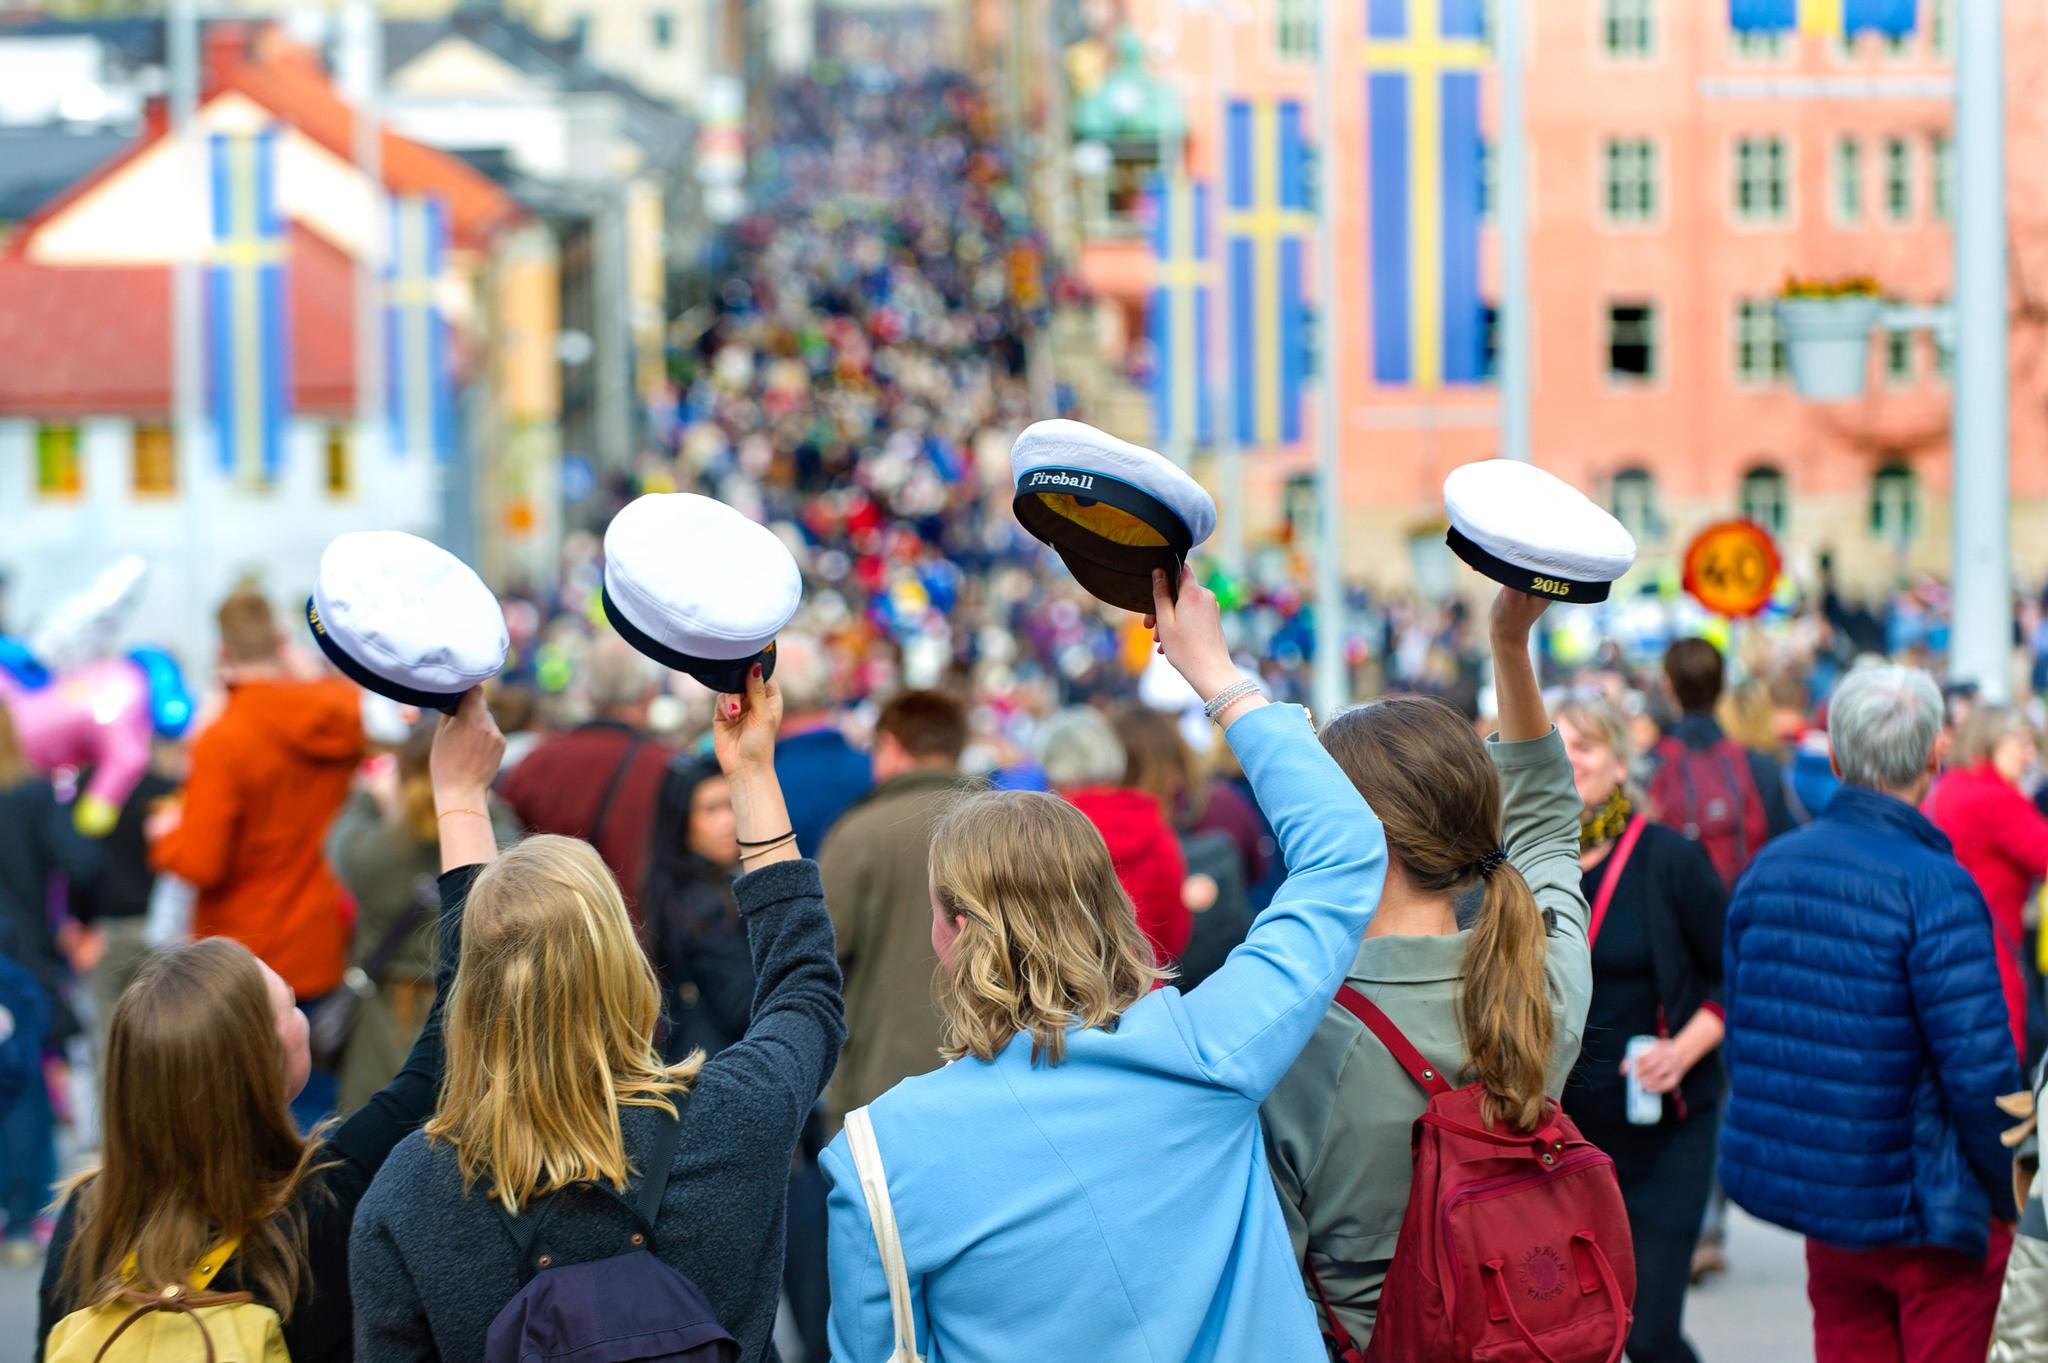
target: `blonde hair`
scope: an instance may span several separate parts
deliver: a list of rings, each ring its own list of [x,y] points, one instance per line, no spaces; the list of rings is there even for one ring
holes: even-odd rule
[[[635,936],[618,884],[592,847],[579,839],[537,835],[504,852],[481,872],[468,896],[459,969],[445,1012],[446,1062],[438,1109],[425,1128],[428,1140],[452,1145],[467,1188],[486,1178],[506,1209],[577,1182],[601,1180],[623,1189],[635,1172],[627,1160],[620,1127],[620,1107],[637,1106],[676,1111],[668,1095],[688,1089],[704,1060],[700,1050],[674,1066],[664,1066],[651,1042],[660,1007],[657,979]]]
[[[5,704],[0,704],[0,791],[10,790],[28,780],[35,773],[24,752],[13,717]]]
[[[2034,728],[2024,714],[2014,707],[1995,703],[1979,703],[1972,708],[1957,730],[1949,763],[1952,768],[1964,769],[1990,760],[2001,742],[2012,736],[2035,737]]]
[[[942,1055],[990,1060],[1019,1033],[1031,1033],[1033,1062],[1057,1065],[1065,1058],[1065,1030],[1071,1026],[1111,1028],[1119,1016],[1163,978],[1099,833],[1080,811],[1052,794],[988,792],[965,799],[941,822],[934,835],[930,860],[933,893],[943,913],[963,920],[952,948],[935,973],[935,996],[942,1018]]]
[[[1611,752],[1623,772],[1620,787],[1631,803],[1639,806],[1644,802],[1632,776],[1637,753],[1628,718],[1619,707],[1603,696],[1574,695],[1558,703],[1552,710],[1552,722],[1567,724]]]

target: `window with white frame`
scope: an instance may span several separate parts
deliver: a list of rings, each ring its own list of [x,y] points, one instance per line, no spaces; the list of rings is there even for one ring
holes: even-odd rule
[[[1739,29],[1730,28],[1730,51],[1738,61],[1758,64],[1775,63],[1783,59],[1789,50],[1786,33],[1780,30]]]
[[[1318,51],[1318,0],[1276,0],[1274,11],[1276,26],[1276,44],[1278,55],[1284,59],[1305,60],[1314,58]]]
[[[1916,478],[1912,470],[1904,464],[1892,463],[1882,468],[1873,476],[1870,509],[1870,525],[1873,536],[1897,547],[1903,547],[1911,542],[1918,518]]]
[[[1642,59],[1654,55],[1655,0],[1602,0],[1601,16],[1603,49],[1609,57]]]
[[[1655,304],[1646,301],[1610,303],[1607,309],[1607,373],[1610,381],[1629,382],[1646,382],[1657,376],[1657,320]]]
[[[1738,382],[1748,385],[1758,385],[1782,381],[1789,375],[1789,364],[1785,345],[1779,331],[1773,304],[1767,299],[1745,298],[1737,300],[1735,312],[1735,371]]]
[[[1842,224],[1854,224],[1862,221],[1863,211],[1862,141],[1854,135],[1844,134],[1837,137],[1833,145],[1831,160],[1832,203],[1835,221]]]
[[[1954,36],[1954,0],[1931,0],[1929,7],[1929,22],[1930,46],[1935,57],[1943,61],[1952,60]]]
[[[1630,467],[1615,473],[1611,486],[1610,509],[1615,518],[1639,540],[1655,538],[1659,531],[1659,519],[1655,503],[1655,490],[1653,477],[1647,470],[1639,467]]]
[[[1735,140],[1734,195],[1736,216],[1743,221],[1780,221],[1788,215],[1789,197],[1786,141],[1780,136],[1745,136]]]
[[[1934,133],[1930,140],[1931,182],[1931,200],[1933,215],[1939,221],[1949,221],[1952,209],[1954,184],[1954,163],[1952,141],[1947,133]]]
[[[1784,474],[1773,464],[1758,464],[1742,475],[1739,492],[1739,511],[1741,516],[1776,535],[1781,535],[1785,530],[1788,506],[1787,486]]]
[[[1912,178],[1912,148],[1909,140],[1901,135],[1884,138],[1883,149],[1884,198],[1886,218],[1896,224],[1910,221],[1913,209]]]
[[[1909,387],[1917,378],[1915,334],[1911,329],[1885,329],[1883,333],[1884,353],[1884,371],[1887,384],[1894,387]]]
[[[1604,207],[1606,220],[1616,223],[1645,223],[1655,220],[1657,208],[1657,159],[1655,142],[1642,138],[1608,139],[1604,145]]]

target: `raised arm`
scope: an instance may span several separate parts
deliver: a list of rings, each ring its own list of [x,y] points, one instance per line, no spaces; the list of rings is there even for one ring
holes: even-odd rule
[[[503,756],[505,743],[478,687],[466,694],[456,715],[441,718],[429,762],[440,831],[442,866],[435,1000],[423,1028],[399,1073],[333,1133],[332,1146],[344,1166],[329,1182],[338,1200],[359,1199],[396,1142],[432,1114],[443,1065],[442,1015],[456,976],[463,913],[470,886],[498,849],[487,809],[488,789]]]
[[[743,696],[720,695],[714,703],[714,750],[731,788],[744,874],[734,885],[735,896],[746,925],[756,978],[752,1015],[743,1039],[719,1055],[718,1062],[780,1100],[792,1137],[815,1103],[833,1069],[845,1036],[838,963],[816,863],[802,860],[774,765],[774,744],[783,709],[779,688],[753,668]]]
[[[1306,714],[1297,706],[1272,706],[1252,690],[1215,714],[1251,783],[1258,805],[1272,823],[1290,873],[1273,900],[1220,970],[1188,995],[1169,998],[1193,1056],[1210,1077],[1256,1102],[1264,1099],[1305,1045],[1352,959],[1379,898],[1385,866],[1385,841],[1379,822],[1351,782],[1318,742]],[[1154,624],[1164,653],[1208,705],[1237,686],[1240,678],[1224,644],[1216,598],[1187,575],[1176,601],[1168,597],[1163,579],[1156,579]]]
[[[1536,622],[1547,608],[1547,601],[1503,585],[1496,597],[1489,617],[1500,741],[1510,743],[1540,738],[1552,729],[1542,698],[1530,650],[1530,637]]]

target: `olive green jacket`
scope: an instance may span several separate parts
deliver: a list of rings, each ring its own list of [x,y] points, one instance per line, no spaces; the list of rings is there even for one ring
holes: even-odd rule
[[[1312,1251],[1321,1286],[1359,1346],[1369,1340],[1387,1262],[1393,1255],[1411,1183],[1410,1130],[1425,1108],[1425,1095],[1352,1015],[1333,1002],[1303,1053],[1262,1107],[1270,1161],[1298,1258]],[[1542,739],[1485,745],[1503,779],[1506,851],[1551,919],[1545,973],[1557,1032],[1546,1086],[1557,1096],[1578,1054],[1592,986],[1578,841],[1581,805],[1561,738],[1553,731]],[[1456,1010],[1469,930],[1451,936],[1366,936],[1348,973],[1347,983],[1379,1005],[1426,1058],[1461,1085],[1472,1081]]]

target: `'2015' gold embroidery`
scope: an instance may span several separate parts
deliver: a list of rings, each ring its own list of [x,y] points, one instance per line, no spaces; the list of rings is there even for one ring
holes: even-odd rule
[[[1532,580],[1531,591],[1565,598],[1569,593],[1569,584],[1559,580],[1536,575]]]

